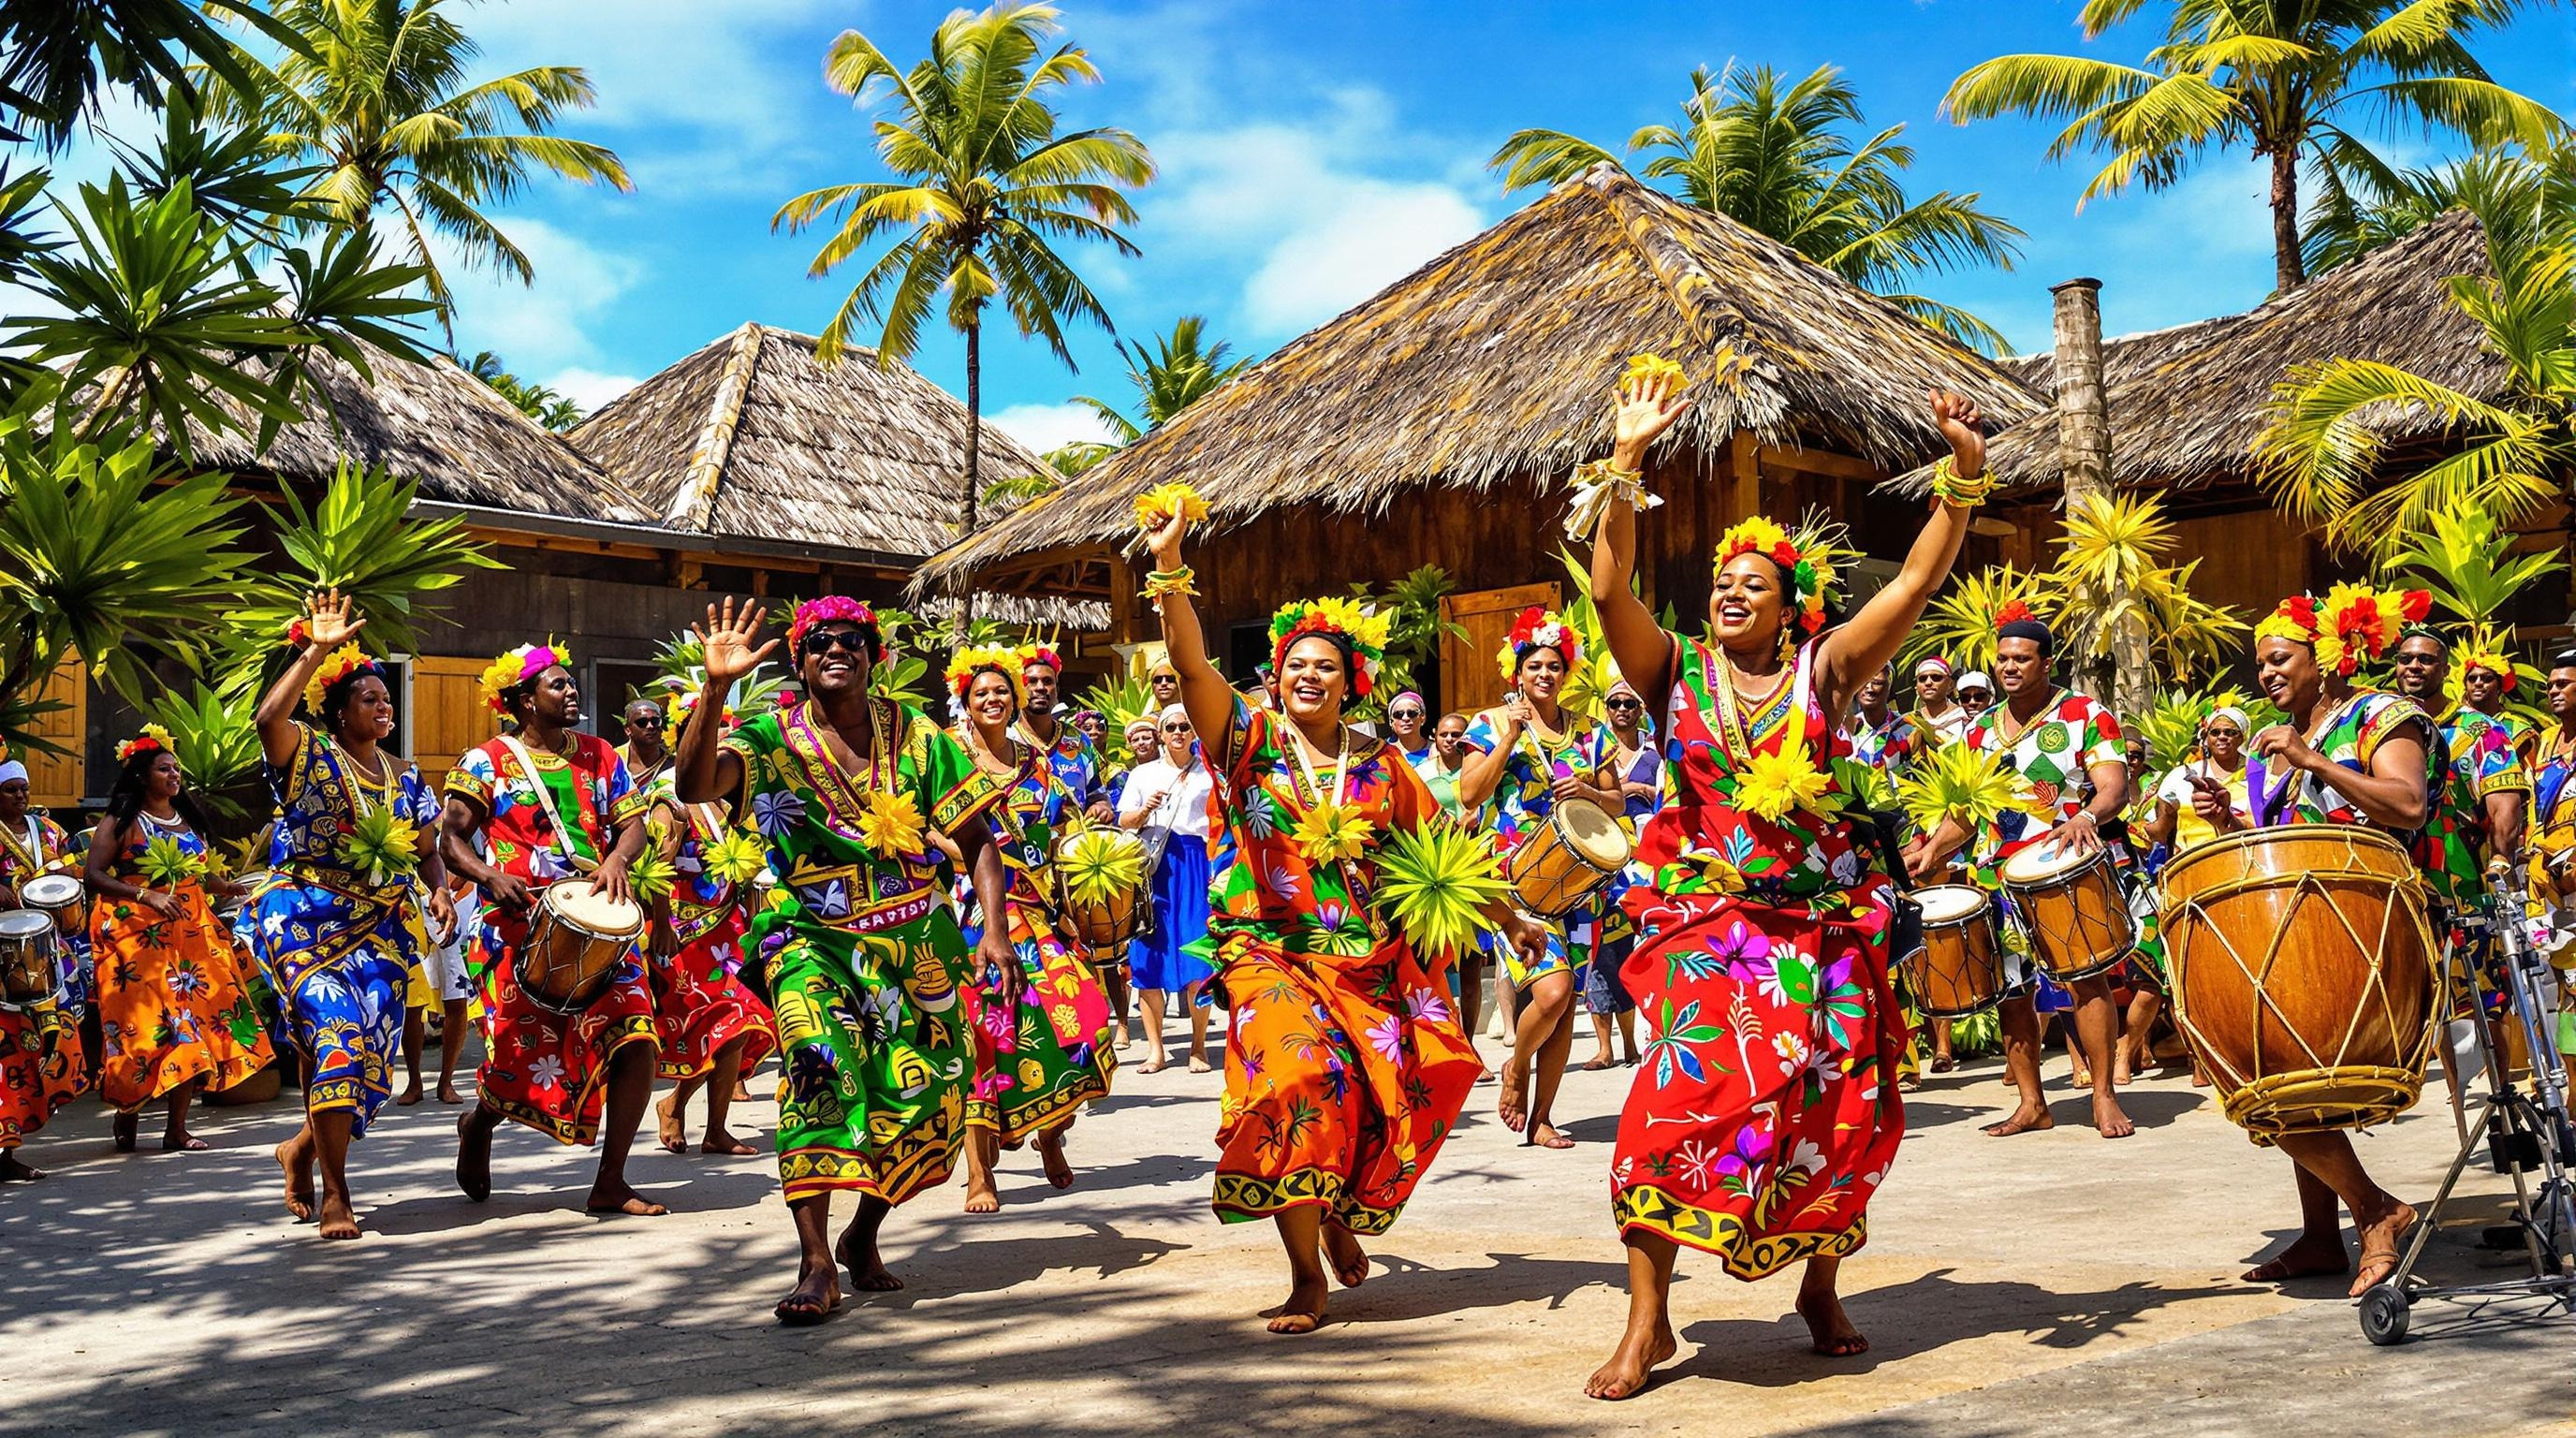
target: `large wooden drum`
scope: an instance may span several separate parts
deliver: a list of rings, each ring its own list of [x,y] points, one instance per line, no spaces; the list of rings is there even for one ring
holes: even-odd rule
[[[1506,867],[1506,877],[1521,908],[1542,918],[1559,921],[1581,907],[1633,854],[1633,842],[1616,817],[1591,800],[1572,798],[1557,801],[1546,824],[1512,851]]]
[[[1142,843],[1135,835],[1117,829],[1090,829],[1068,833],[1055,844],[1056,862],[1051,865],[1051,898],[1064,929],[1090,951],[1098,962],[1106,963],[1123,958],[1127,944],[1134,939],[1151,913],[1150,896],[1151,872],[1144,872],[1142,883],[1137,888],[1112,891],[1093,902],[1074,895],[1062,857],[1069,846],[1087,834],[1102,836],[1091,842],[1106,841],[1136,855],[1142,871]]]
[[[2364,1126],[2385,1121],[2417,1102],[2445,1000],[2437,946],[2427,923],[2423,882],[2407,852],[2386,834],[2356,826],[2300,823],[2232,835],[2187,850],[2163,870],[2163,927],[2175,1021],[2212,1080],[2226,1116],[2259,1139]]]
[[[0,910],[0,1008],[16,1011],[30,1010],[56,998],[62,981],[57,958],[58,935],[53,916],[40,910]]]
[[[584,1011],[606,993],[628,952],[642,935],[646,924],[640,906],[608,899],[587,879],[559,881],[541,891],[517,959],[516,979],[520,989],[542,1008],[568,1015]]]
[[[1992,1007],[2001,998],[2005,976],[2003,952],[1996,930],[1992,897],[1980,888],[1964,885],[1942,885],[1919,890],[1915,896],[1921,914],[1924,947],[1900,960],[1900,968],[1917,1008],[1927,1016],[1938,1018],[1965,1017]]]
[[[2029,938],[2032,959],[2061,984],[2107,973],[2136,949],[2136,925],[2113,866],[2111,849],[2105,847],[2081,854],[2043,844],[2030,845],[2003,861],[1997,874]]]

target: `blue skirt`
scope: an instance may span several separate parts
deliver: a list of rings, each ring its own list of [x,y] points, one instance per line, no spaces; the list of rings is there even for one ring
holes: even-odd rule
[[[1206,938],[1211,907],[1209,892],[1211,876],[1208,846],[1202,838],[1173,834],[1166,845],[1152,881],[1153,929],[1131,945],[1130,980],[1132,988],[1176,992],[1211,978],[1216,970],[1210,962],[1184,950]]]

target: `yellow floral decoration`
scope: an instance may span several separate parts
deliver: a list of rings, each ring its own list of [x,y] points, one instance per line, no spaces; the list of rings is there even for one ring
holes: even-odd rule
[[[1797,808],[1817,809],[1829,786],[1829,776],[1813,764],[1804,736],[1792,736],[1775,752],[1754,754],[1739,778],[1736,795],[1737,808],[1748,814],[1776,823]]]
[[[1134,518],[1137,529],[1149,532],[1159,527],[1171,515],[1177,512],[1189,523],[1196,524],[1209,518],[1209,508],[1203,498],[1187,483],[1171,483],[1150,488],[1134,500]]]
[[[860,839],[880,858],[915,855],[921,851],[925,826],[923,816],[909,795],[876,790],[868,795],[866,807],[859,820]]]
[[[1356,857],[1366,848],[1374,828],[1356,806],[1335,802],[1325,802],[1317,805],[1302,816],[1292,830],[1291,837],[1304,851],[1313,864],[1336,864]]]

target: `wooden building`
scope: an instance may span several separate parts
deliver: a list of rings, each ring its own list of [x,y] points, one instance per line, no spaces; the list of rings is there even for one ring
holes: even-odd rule
[[[1631,354],[1660,353],[1690,370],[1698,403],[1650,457],[1649,486],[1667,502],[1647,519],[1641,565],[1652,598],[1696,616],[1706,604],[1709,553],[1726,524],[1757,509],[1788,519],[1818,506],[1851,523],[1856,542],[1889,571],[1919,526],[1919,507],[1870,497],[1880,481],[1945,452],[1924,397],[1935,386],[1966,392],[1999,425],[2044,412],[2048,402],[2014,375],[1775,242],[1720,216],[1689,208],[1607,166],[1566,184],[1277,352],[1108,461],[940,554],[921,570],[919,589],[972,582],[1013,592],[1094,596],[1110,603],[1112,643],[1153,638],[1134,596],[1142,576],[1131,555],[1133,497],[1156,484],[1188,480],[1212,506],[1193,557],[1216,658],[1238,677],[1264,652],[1267,613],[1283,600],[1398,579],[1421,564],[1440,564],[1461,587],[1446,608],[1468,632],[1441,655],[1439,703],[1457,709],[1492,701],[1500,683],[1490,658],[1518,607],[1558,596],[1565,479],[1578,462],[1608,453],[1607,395]],[[1712,382],[1732,358],[1747,366],[1734,385]]]

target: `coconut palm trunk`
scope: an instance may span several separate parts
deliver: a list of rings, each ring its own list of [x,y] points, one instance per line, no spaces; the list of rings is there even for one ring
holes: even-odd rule
[[[2276,258],[2276,290],[2285,294],[2304,283],[2303,242],[2300,227],[2298,188],[2298,149],[2293,146],[2283,146],[2270,153],[2271,176],[2270,203]]]
[[[980,318],[969,321],[964,327],[966,362],[966,392],[967,426],[960,540],[971,538],[977,531],[979,520],[980,462]],[[970,574],[961,568],[955,587],[956,606],[951,626],[955,641],[961,645],[966,642],[973,619],[973,582]]]

